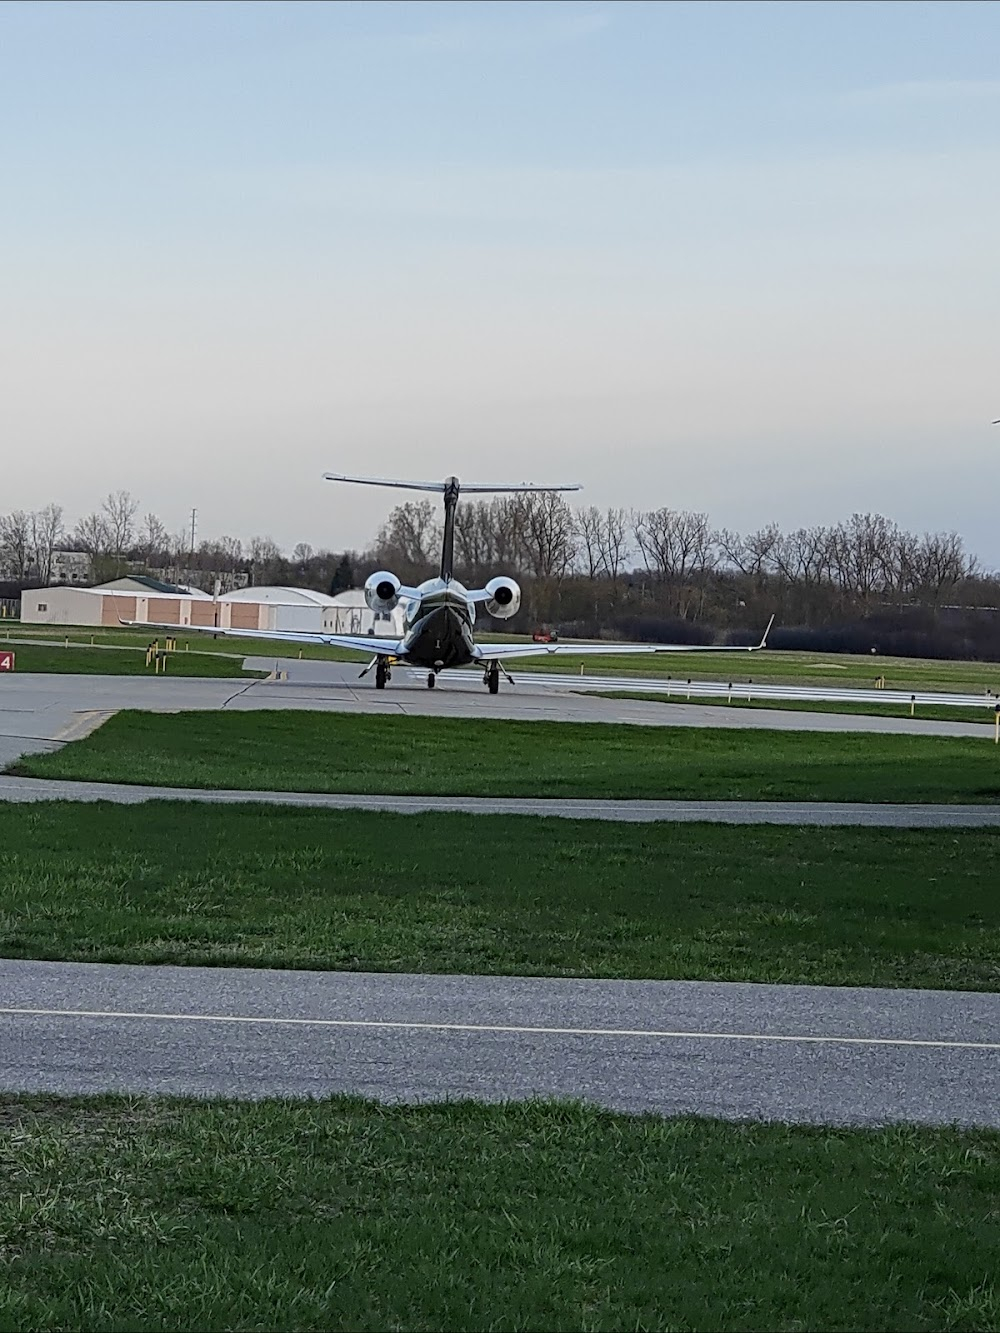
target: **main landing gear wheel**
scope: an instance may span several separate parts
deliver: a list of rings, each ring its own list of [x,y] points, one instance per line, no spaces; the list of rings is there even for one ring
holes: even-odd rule
[[[436,682],[436,676],[434,672],[429,672],[427,679],[427,689],[434,689]]]
[[[385,688],[386,684],[390,677],[390,673],[388,665],[384,660],[379,660],[376,666],[375,685],[377,689],[381,690]]]
[[[486,673],[486,682],[490,694],[496,695],[499,691],[500,673],[498,663],[495,661],[490,663]]]

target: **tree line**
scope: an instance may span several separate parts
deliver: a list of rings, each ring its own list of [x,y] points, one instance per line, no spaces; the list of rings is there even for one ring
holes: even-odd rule
[[[976,581],[993,586],[997,577],[985,573],[956,532],[913,534],[879,514],[855,514],[843,522],[785,532],[773,523],[749,533],[713,528],[706,513],[662,508],[651,510],[572,508],[559,494],[525,494],[459,504],[456,523],[456,560],[464,576],[479,581],[500,569],[511,569],[542,589],[562,594],[567,584],[575,584],[579,596],[598,596],[609,605],[630,593],[655,604],[660,612],[691,621],[725,618],[764,597],[770,604],[777,595],[805,622],[845,609],[862,610],[877,603],[943,605],[965,584]],[[373,556],[409,579],[424,577],[434,570],[440,539],[440,519],[431,501],[397,505],[377,535]]]
[[[53,503],[36,512],[18,509],[0,516],[0,578],[18,586],[52,583],[56,553],[69,552],[86,556],[90,565],[88,582],[99,584],[128,573],[148,573],[170,581],[195,584],[211,592],[217,580],[224,590],[252,581],[261,584],[286,583],[312,586],[337,583],[344,588],[353,586],[353,570],[345,567],[344,553],[316,552],[306,543],[300,543],[287,558],[271,538],[257,535],[245,542],[237,537],[225,536],[203,540],[193,546],[187,529],[172,533],[153,511],[142,515],[139,501],[126,489],[109,493],[98,507],[70,527],[65,526],[63,507]]]
[[[893,633],[952,634],[959,607],[966,618],[995,625],[1000,588],[997,574],[983,569],[955,531],[912,533],[881,514],[857,513],[842,522],[784,531],[774,522],[747,533],[713,527],[706,513],[660,507],[646,510],[570,506],[560,494],[525,492],[459,503],[456,522],[456,573],[471,587],[502,571],[520,580],[525,595],[521,625],[556,624],[566,632],[710,641],[716,634],[755,630],[774,612],[784,634],[855,627],[863,640],[871,637],[872,626],[894,624]],[[19,510],[0,516],[0,561],[9,580],[49,582],[55,550],[74,549],[90,556],[94,583],[131,570],[211,589],[245,584],[291,584],[333,593],[358,584],[376,568],[389,568],[410,584],[437,573],[441,541],[441,516],[433,500],[413,501],[394,506],[367,551],[319,550],[300,542],[288,556],[268,537],[208,539],[192,548],[188,532],[171,533],[153,512],[140,517],[140,503],[127,491],[115,491],[70,530],[64,529],[62,508],[53,503],[34,514]]]

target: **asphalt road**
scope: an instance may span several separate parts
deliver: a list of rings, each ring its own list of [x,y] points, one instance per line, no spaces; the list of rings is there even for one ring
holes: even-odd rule
[[[1000,1126],[1000,994],[677,982],[599,981],[186,968],[8,961],[0,963],[0,1089],[31,1092],[225,1095],[252,1098],[275,1095],[320,1096],[341,1091],[406,1102],[468,1097],[490,1101],[541,1096],[577,1097],[618,1110],[836,1124],[872,1124],[896,1121]]]

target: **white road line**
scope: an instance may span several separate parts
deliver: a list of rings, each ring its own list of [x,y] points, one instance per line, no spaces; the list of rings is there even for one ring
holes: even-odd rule
[[[68,1017],[90,1019],[133,1019],[158,1021],[355,1029],[511,1034],[781,1043],[826,1044],[881,1047],[907,1047],[986,1051],[1000,1051],[1000,1042],[954,1041],[950,1040],[789,1034],[678,1031],[668,1030],[558,1027],[377,1020],[339,1020],[335,1019],[117,1011],[0,1007],[0,1016]]]

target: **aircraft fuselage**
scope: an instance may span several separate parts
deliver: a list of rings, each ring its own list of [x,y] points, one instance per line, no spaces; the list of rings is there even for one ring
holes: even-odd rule
[[[418,587],[419,597],[403,603],[406,628],[403,637],[399,657],[408,664],[433,671],[469,665],[477,659],[473,631],[476,607],[469,601],[467,590],[457,580],[439,578],[426,581]]]

